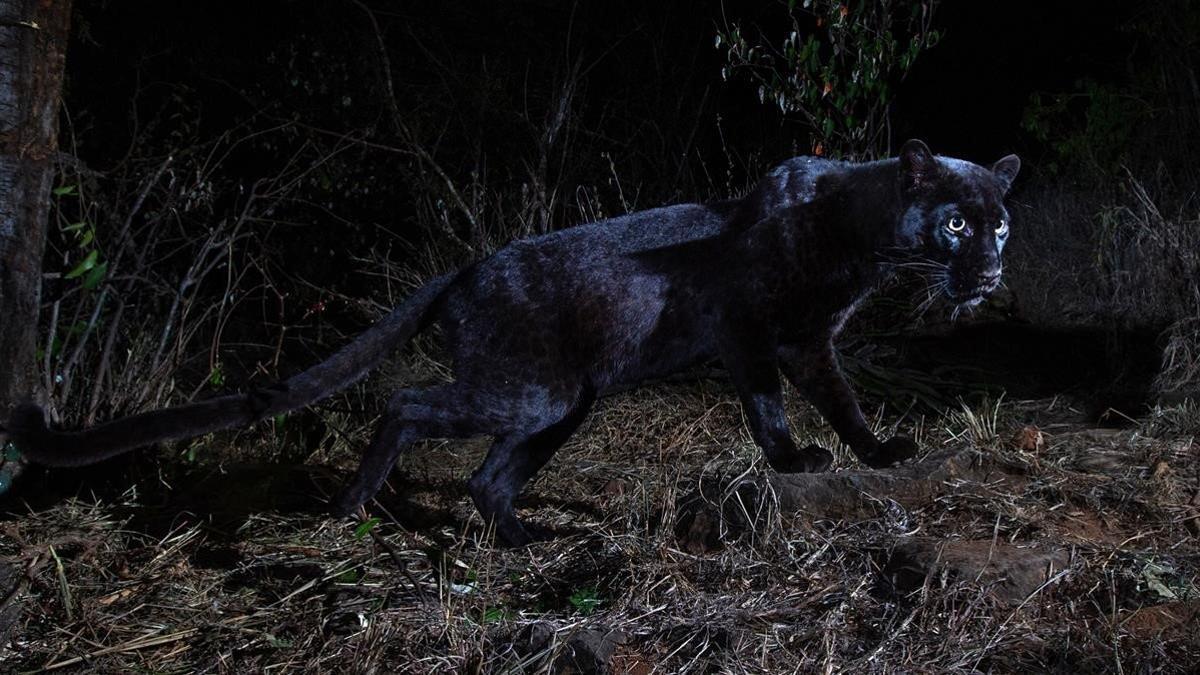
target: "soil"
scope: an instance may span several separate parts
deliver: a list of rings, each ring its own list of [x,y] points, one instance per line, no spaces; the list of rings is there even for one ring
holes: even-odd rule
[[[308,457],[279,460],[281,440],[266,429],[203,439],[183,453],[151,452],[87,475],[27,473],[0,505],[0,668],[6,671],[161,672],[918,672],[1192,672],[1200,657],[1200,447],[1192,442],[1200,423],[1192,404],[1153,412],[1122,429],[1100,428],[1083,405],[1058,397],[978,403],[969,415],[894,417],[875,408],[881,434],[897,426],[917,436],[926,452],[914,463],[880,472],[861,468],[798,396],[788,400],[797,441],[837,448],[834,471],[814,476],[771,473],[745,432],[735,398],[723,382],[702,380],[655,385],[604,399],[588,423],[527,491],[520,512],[553,539],[517,550],[495,547],[466,497],[465,480],[486,449],[486,441],[426,443],[403,460],[378,498],[358,519],[330,519],[321,506],[352,464],[368,428],[336,421],[317,427],[323,438],[285,441],[312,449]]]

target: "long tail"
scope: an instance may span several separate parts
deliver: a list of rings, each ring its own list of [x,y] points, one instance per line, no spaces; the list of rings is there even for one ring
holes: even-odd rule
[[[247,425],[262,419],[309,405],[352,385],[423,328],[431,318],[431,308],[457,275],[449,274],[431,280],[390,313],[328,359],[276,385],[175,407],[145,412],[76,431],[55,431],[47,428],[42,410],[37,405],[23,404],[14,409],[8,425],[0,430],[7,434],[18,450],[30,460],[47,466],[68,467],[89,465],[149,444],[194,437],[221,429]]]

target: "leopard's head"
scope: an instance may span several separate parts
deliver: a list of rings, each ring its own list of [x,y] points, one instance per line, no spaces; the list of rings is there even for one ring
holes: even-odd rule
[[[1001,254],[1009,234],[1009,216],[1003,200],[1020,168],[1020,159],[1014,155],[1005,156],[989,168],[958,159],[934,156],[923,142],[911,139],[901,148],[899,176],[902,207],[896,242],[906,254],[903,265],[922,271],[931,282],[931,290],[942,293],[958,306],[971,306],[979,303],[999,286],[1002,272]]]

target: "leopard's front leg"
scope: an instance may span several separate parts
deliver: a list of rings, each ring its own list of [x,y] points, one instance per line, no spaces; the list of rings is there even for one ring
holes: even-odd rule
[[[868,426],[854,394],[842,372],[837,354],[832,342],[828,341],[818,347],[806,349],[795,345],[784,345],[779,348],[779,367],[791,383],[804,394],[837,433],[841,441],[850,447],[861,462],[873,468],[882,468],[897,464],[915,456],[919,448],[913,440],[905,437],[894,437],[881,443]]]
[[[784,409],[776,348],[768,336],[769,330],[758,330],[747,330],[726,334],[721,341],[721,359],[728,370],[738,393],[753,437],[763,451],[770,466],[779,473],[821,472],[827,470],[834,457],[827,450],[814,446],[799,449],[792,439]]]

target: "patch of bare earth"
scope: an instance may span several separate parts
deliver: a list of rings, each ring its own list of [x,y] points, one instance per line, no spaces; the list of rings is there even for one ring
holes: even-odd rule
[[[738,406],[723,386],[703,382],[652,387],[604,400],[586,427],[529,488],[522,514],[558,538],[521,550],[495,549],[465,496],[464,480],[487,447],[484,442],[428,444],[404,460],[363,520],[335,520],[321,514],[321,499],[353,459],[348,449],[328,443],[299,467],[225,464],[141,477],[120,497],[79,496],[34,508],[8,497],[0,527],[0,669],[88,672],[998,672],[1193,672],[1200,659],[1200,528],[1200,449],[1180,425],[1150,423],[1118,431],[1081,428],[1050,401],[1011,403],[918,424],[926,455],[915,463],[884,471],[863,470],[839,447],[837,471],[819,475],[777,475],[767,470],[743,429]],[[830,444],[830,434],[805,405],[794,403],[791,410],[798,441]]]

